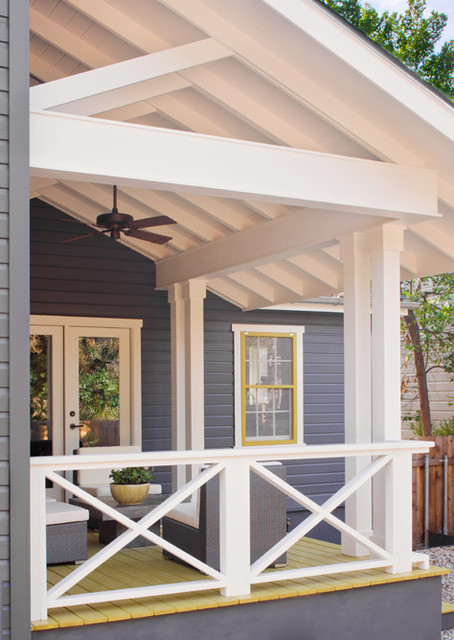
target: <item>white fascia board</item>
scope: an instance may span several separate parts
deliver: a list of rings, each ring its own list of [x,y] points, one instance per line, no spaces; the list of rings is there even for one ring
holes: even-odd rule
[[[30,91],[30,103],[32,111],[51,109],[81,115],[91,115],[123,106],[161,93],[172,89],[168,81],[164,88],[154,88],[152,81],[158,78],[199,65],[218,60],[230,56],[231,52],[223,45],[210,38],[206,38],[195,42],[106,66],[32,87]],[[175,90],[180,88],[177,81]]]
[[[336,243],[340,237],[355,230],[365,230],[376,226],[380,219],[361,216],[316,210],[302,209],[218,240],[158,261],[156,265],[157,288],[161,288],[177,282],[200,277],[217,277],[263,264],[280,261],[289,257],[323,248]]]
[[[437,216],[437,173],[431,170],[244,141],[65,114],[47,111],[31,113],[30,162],[32,176],[96,182],[194,193],[239,199],[252,199],[296,206],[312,207],[413,221],[420,216]]]
[[[260,0],[312,37],[351,67],[373,82],[391,96],[428,123],[450,140],[454,141],[454,109],[439,96],[419,82],[397,64],[382,54],[369,42],[351,29],[348,25],[344,25],[321,6],[312,2],[296,2],[292,0]]]

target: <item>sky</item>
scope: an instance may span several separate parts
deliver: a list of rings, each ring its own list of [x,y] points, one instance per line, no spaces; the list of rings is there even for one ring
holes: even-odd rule
[[[445,13],[448,17],[448,22],[443,34],[443,39],[454,39],[454,0],[426,0],[426,5],[429,11],[433,10]],[[407,0],[366,0],[360,4],[368,3],[380,12],[380,13],[386,10],[391,11],[396,11],[401,13],[407,8]]]

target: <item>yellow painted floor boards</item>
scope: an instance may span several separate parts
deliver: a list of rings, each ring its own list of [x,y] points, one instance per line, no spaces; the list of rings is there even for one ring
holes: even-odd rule
[[[95,624],[203,609],[325,593],[331,591],[348,589],[441,575],[447,571],[437,567],[432,567],[428,570],[416,569],[410,574],[393,575],[379,569],[311,578],[278,581],[280,569],[271,569],[277,573],[274,582],[253,586],[250,596],[238,598],[225,598],[215,589],[194,593],[135,599],[51,609],[47,621],[32,624],[32,631]],[[161,549],[156,546],[122,550],[68,592],[73,593],[100,591],[139,586],[200,580],[202,575],[196,570],[163,558]],[[287,565],[283,569],[347,562],[352,559],[342,555],[338,545],[306,538],[292,547],[287,554]],[[74,565],[57,565],[48,568],[48,587],[52,586],[74,569]],[[89,556],[101,548],[97,541],[97,534],[89,532]],[[454,605],[443,604],[443,611],[454,610]]]

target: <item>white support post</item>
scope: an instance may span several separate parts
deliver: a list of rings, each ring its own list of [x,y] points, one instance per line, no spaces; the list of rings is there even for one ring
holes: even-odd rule
[[[400,253],[403,249],[404,227],[395,223],[387,223],[369,235],[369,247],[372,259],[372,405],[373,442],[399,441],[401,436],[400,379]],[[373,518],[374,540],[382,547],[385,543],[385,480],[381,473],[373,481]]]
[[[226,579],[226,586],[220,592],[225,596],[233,596],[248,595],[250,591],[250,472],[248,460],[231,459],[220,474],[220,569]]]
[[[393,564],[387,571],[391,573],[402,573],[411,572],[412,568],[412,454],[407,452],[400,452],[392,454],[392,459],[385,469],[385,489],[386,507],[385,520],[386,524],[385,531],[385,549],[392,555]]]
[[[345,391],[345,444],[364,443],[371,443],[371,367],[370,302],[370,262],[367,247],[367,237],[361,233],[354,233],[341,240],[341,254],[344,272],[344,369]],[[370,480],[345,502],[345,522],[355,530],[367,537],[371,537],[372,501]],[[370,462],[370,456],[346,458],[346,483],[360,473]],[[364,546],[360,544],[350,536],[342,534],[342,552],[347,555],[362,556],[368,553]]]
[[[30,471],[30,496],[31,512],[30,517],[30,555],[31,559],[30,574],[31,600],[31,621],[47,620],[47,564],[46,541],[46,506],[45,483],[45,473],[43,469],[32,467]]]
[[[182,284],[182,296],[184,301],[185,329],[185,374],[186,402],[186,449],[191,450],[204,450],[204,300],[206,296],[206,283],[202,280],[192,280]]]
[[[172,450],[182,451],[186,450],[186,416],[185,411],[186,407],[185,390],[185,328],[184,305],[182,297],[182,284],[178,283],[168,287],[168,297],[170,305],[171,335],[171,400],[172,422]],[[174,465],[172,469],[172,491],[174,492],[186,483],[186,468],[182,465]]]

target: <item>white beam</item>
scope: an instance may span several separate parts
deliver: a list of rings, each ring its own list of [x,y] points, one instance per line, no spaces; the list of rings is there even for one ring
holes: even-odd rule
[[[160,129],[51,112],[31,113],[31,169],[32,175],[157,188],[167,190],[177,190],[244,199],[252,198],[284,204],[310,206],[396,218],[412,218],[424,215],[437,215],[437,186],[436,173],[429,170],[311,152],[238,140],[222,139],[193,133]]]
[[[377,223],[377,218],[371,219],[367,217],[310,210],[300,210],[262,224],[185,253],[160,261],[157,265],[157,287],[164,287],[181,280],[185,273],[187,277],[216,277],[255,266],[279,261],[292,256],[312,251],[336,242],[337,238],[351,231],[364,229]]]
[[[227,48],[208,37],[202,40],[95,69],[30,88],[30,96],[31,110],[53,109],[79,115],[88,115],[116,108],[173,90],[171,80],[161,77],[190,67],[199,65],[226,57],[231,54]],[[176,89],[180,88],[182,80],[176,80]]]

